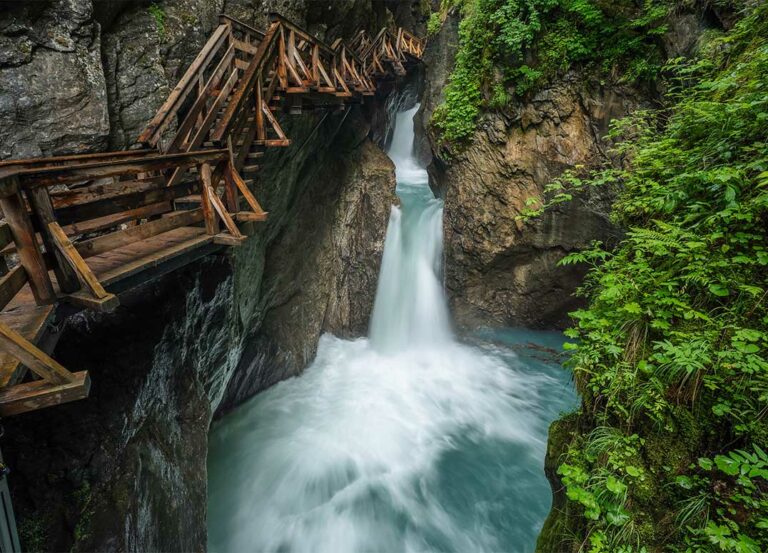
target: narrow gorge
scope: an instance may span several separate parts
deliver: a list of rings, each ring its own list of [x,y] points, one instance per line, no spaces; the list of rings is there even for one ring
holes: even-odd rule
[[[0,426],[0,550],[14,553],[52,551],[370,552],[427,551],[538,553],[760,552],[768,550],[768,236],[768,17],[768,7],[758,0],[313,0],[0,0]]]

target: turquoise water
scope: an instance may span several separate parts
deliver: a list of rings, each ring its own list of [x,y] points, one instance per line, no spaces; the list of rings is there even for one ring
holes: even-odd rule
[[[534,550],[536,538],[550,507],[551,492],[543,470],[548,425],[577,404],[568,373],[560,367],[562,334],[509,329],[486,329],[460,339],[454,337],[441,283],[442,247],[442,203],[431,196],[423,169],[411,157],[413,110],[399,115],[390,156],[395,160],[402,206],[392,210],[369,339],[345,340],[326,335],[320,341],[316,359],[302,376],[285,381],[258,395],[213,426],[209,444],[209,549],[214,552],[354,552],[451,551],[526,552]]]

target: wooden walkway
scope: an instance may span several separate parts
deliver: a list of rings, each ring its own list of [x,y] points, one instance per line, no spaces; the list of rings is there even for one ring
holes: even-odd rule
[[[280,125],[276,113],[300,114],[307,110],[340,110],[375,94],[377,83],[404,75],[422,57],[424,42],[403,29],[383,29],[374,37],[361,30],[351,42],[324,43],[281,16],[273,13],[264,33],[226,15],[138,140],[142,149],[116,152],[0,162],[0,205],[5,219],[0,225],[0,397],[0,416],[9,416],[87,397],[90,385],[87,372],[71,372],[49,356],[59,333],[50,331],[54,323],[80,309],[111,311],[118,305],[120,293],[225,247],[236,247],[245,240],[240,223],[267,220],[267,214],[250,189],[266,147],[290,147],[291,141]]]

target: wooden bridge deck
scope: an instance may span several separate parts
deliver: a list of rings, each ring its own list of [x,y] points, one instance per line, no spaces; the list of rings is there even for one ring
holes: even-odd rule
[[[361,30],[349,44],[339,39],[330,46],[277,14],[273,14],[264,33],[226,15],[138,140],[144,149],[39,159],[0,161],[0,206],[6,221],[0,224],[0,353],[0,416],[8,416],[86,397],[91,383],[86,372],[70,372],[49,356],[59,335],[53,326],[78,309],[109,311],[118,306],[120,293],[217,250],[240,245],[246,239],[238,223],[268,219],[249,186],[266,147],[290,147],[291,141],[279,124],[279,114],[298,114],[309,109],[342,109],[375,94],[378,81],[400,77],[423,56],[424,42],[403,29],[382,29],[374,38]]]

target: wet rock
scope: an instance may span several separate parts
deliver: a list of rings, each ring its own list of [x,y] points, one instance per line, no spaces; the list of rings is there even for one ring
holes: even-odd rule
[[[91,0],[53,0],[49,2],[4,2],[0,14],[0,159],[93,151],[106,146],[109,129],[105,83],[100,56],[100,25],[94,20]]]
[[[461,326],[500,325],[539,327],[561,327],[567,324],[567,313],[579,304],[571,295],[583,279],[584,269],[578,266],[559,267],[558,263],[568,252],[587,247],[593,240],[614,241],[619,234],[608,219],[612,194],[602,190],[592,191],[525,224],[519,219],[530,199],[541,198],[546,185],[567,170],[582,165],[593,165],[605,159],[602,140],[611,119],[630,113],[640,105],[639,95],[631,89],[619,87],[591,87],[576,75],[570,75],[562,81],[541,91],[528,101],[515,104],[506,114],[487,114],[481,123],[471,146],[437,174],[438,188],[445,196],[445,220],[446,284],[454,317]]]

